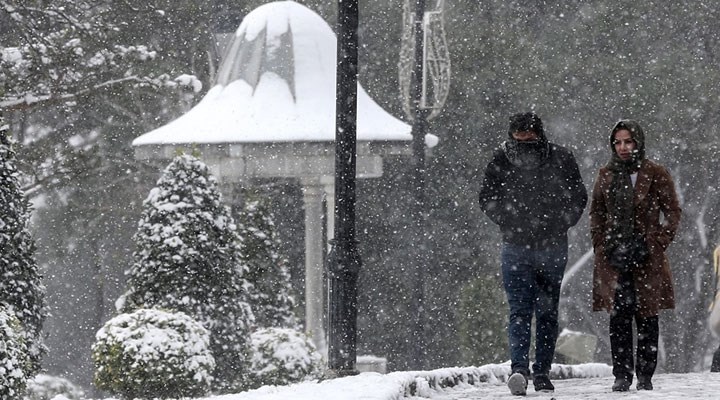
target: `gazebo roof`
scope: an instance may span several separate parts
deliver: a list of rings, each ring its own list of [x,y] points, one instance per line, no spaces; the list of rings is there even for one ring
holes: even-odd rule
[[[238,29],[219,70],[216,84],[198,104],[183,116],[134,140],[132,145],[242,143],[281,142],[318,142],[335,140],[336,37],[328,24],[313,11],[293,1],[280,1],[262,5],[247,15]],[[358,84],[358,108],[357,141],[411,141],[410,126],[383,110]],[[432,147],[438,140],[429,134],[426,142]]]

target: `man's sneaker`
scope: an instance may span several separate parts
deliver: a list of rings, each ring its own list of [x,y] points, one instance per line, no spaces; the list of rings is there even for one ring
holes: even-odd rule
[[[653,390],[653,386],[650,378],[642,378],[638,377],[638,381],[636,386],[638,391],[643,390]]]
[[[615,392],[624,392],[629,391],[629,389],[631,385],[631,381],[624,378],[616,378],[614,383],[612,386],[612,391]]]
[[[508,378],[507,385],[512,395],[526,395],[527,387],[527,378],[523,374],[519,372],[515,372]]]
[[[551,382],[547,374],[534,374],[533,377],[533,383],[535,391],[542,392],[551,393],[549,392],[554,392],[554,386]]]

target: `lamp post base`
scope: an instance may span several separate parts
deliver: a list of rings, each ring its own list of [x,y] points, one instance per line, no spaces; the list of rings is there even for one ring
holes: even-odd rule
[[[357,280],[361,264],[355,241],[350,240],[339,243],[335,240],[331,240],[332,247],[327,261],[329,284],[328,337],[328,370],[347,375],[356,370],[357,310]]]

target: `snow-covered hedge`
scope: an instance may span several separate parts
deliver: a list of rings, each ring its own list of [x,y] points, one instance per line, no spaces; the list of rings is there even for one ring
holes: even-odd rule
[[[58,395],[63,395],[62,399],[73,400],[77,400],[86,399],[83,390],[65,378],[43,374],[39,374],[33,379],[27,382],[27,388],[23,400],[55,400],[59,399]]]
[[[31,366],[20,321],[14,315],[10,315],[3,307],[0,307],[0,398],[5,399],[19,398],[21,394],[25,391],[29,370]]]
[[[140,309],[134,312],[117,316],[106,323],[96,334],[96,341],[92,349],[92,353],[95,366],[95,383],[98,388],[132,399],[138,397],[143,398],[196,397],[208,394],[215,365],[209,346],[210,339],[208,331],[200,324],[185,314],[178,312],[174,313],[151,309]]]
[[[254,332],[251,337],[253,352],[252,360],[253,386],[258,387],[264,385],[284,385],[318,377],[322,370],[322,357],[310,340],[304,333],[289,328],[264,328]]]

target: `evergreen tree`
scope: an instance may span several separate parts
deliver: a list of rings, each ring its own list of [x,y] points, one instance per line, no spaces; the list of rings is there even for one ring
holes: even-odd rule
[[[236,226],[228,208],[222,204],[216,181],[210,174],[206,165],[195,157],[181,154],[170,163],[145,201],[137,232],[134,237],[136,248],[133,265],[129,272],[128,290],[117,305],[123,312],[143,307],[181,311],[193,317],[211,332],[211,349],[216,360],[215,379],[215,390],[221,392],[241,389],[247,376],[250,350],[249,339],[254,317],[246,300],[244,290],[247,285],[242,276],[247,269],[241,263]]]
[[[281,244],[277,235],[274,221],[275,217],[272,212],[267,198],[257,194],[248,193],[242,209],[237,216],[238,232],[242,242],[242,258],[243,264],[248,266],[247,281],[252,285],[250,301],[256,318],[257,325],[266,328],[299,328],[299,324],[294,312],[295,300],[291,295],[291,279],[288,266],[287,259],[280,254]]]
[[[35,256],[35,243],[28,230],[29,205],[18,182],[18,175],[15,165],[15,156],[7,126],[0,116],[0,305],[4,306],[9,314],[14,315],[22,324],[25,343],[29,353],[29,376],[32,376],[40,370],[40,359],[45,350],[40,334],[45,316],[44,307],[44,289]]]

